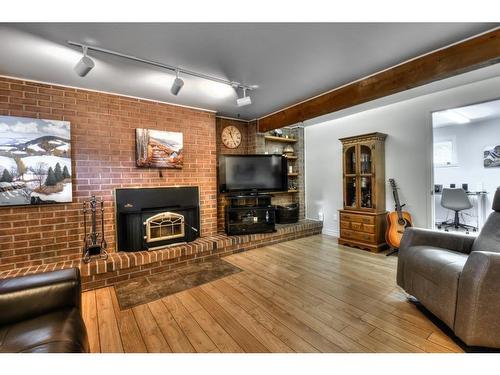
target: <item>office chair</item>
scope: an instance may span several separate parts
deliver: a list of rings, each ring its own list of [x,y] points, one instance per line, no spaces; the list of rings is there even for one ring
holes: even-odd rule
[[[460,222],[459,217],[459,213],[464,210],[472,208],[472,205],[465,191],[461,188],[444,188],[442,192],[441,201],[441,206],[447,209],[452,210],[455,212],[454,219],[447,221],[443,222],[438,225],[438,229],[444,228],[446,232],[448,232],[448,228],[453,227],[456,229],[462,228],[465,229],[467,234],[471,228],[474,232],[478,229],[476,227],[464,224]]]

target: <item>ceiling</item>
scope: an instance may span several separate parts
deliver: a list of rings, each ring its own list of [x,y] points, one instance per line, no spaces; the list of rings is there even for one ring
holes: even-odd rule
[[[314,23],[127,23],[2,23],[0,27],[0,74],[168,102],[216,111],[219,115],[249,120],[260,117],[417,56],[491,29],[500,25],[492,23]],[[232,87],[195,78],[183,77],[185,84],[178,96],[173,96],[169,90],[175,76],[168,71],[96,52],[88,52],[97,65],[85,78],[77,77],[72,68],[81,57],[81,50],[66,44],[67,40],[88,44],[251,85],[258,85],[258,89],[251,92],[252,104],[245,107],[236,107],[237,94]]]
[[[500,118],[500,99],[471,105],[435,112],[433,114],[433,128],[455,125],[460,125],[475,122],[491,120]]]

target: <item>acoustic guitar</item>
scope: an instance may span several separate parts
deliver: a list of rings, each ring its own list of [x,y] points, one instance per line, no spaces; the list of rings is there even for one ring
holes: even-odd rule
[[[392,249],[398,249],[400,245],[401,239],[406,228],[412,226],[412,219],[411,215],[407,212],[402,210],[405,205],[401,205],[400,202],[398,192],[398,188],[394,179],[389,179],[389,182],[393,191],[393,194],[395,202],[395,211],[388,213],[387,217],[388,225],[386,233],[386,241]]]

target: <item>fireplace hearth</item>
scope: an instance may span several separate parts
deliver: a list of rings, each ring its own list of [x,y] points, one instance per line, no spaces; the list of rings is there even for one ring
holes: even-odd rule
[[[116,211],[117,251],[137,251],[154,249],[174,244],[192,241],[199,237],[200,224],[199,211],[199,194],[198,187],[161,187],[157,188],[116,189]]]

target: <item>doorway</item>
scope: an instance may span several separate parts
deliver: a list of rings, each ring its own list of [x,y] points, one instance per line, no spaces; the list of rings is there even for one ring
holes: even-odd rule
[[[478,233],[491,210],[491,205],[494,194],[500,183],[500,99],[491,101],[438,111],[432,113],[433,148],[433,220],[433,229],[464,232],[473,235]]]

